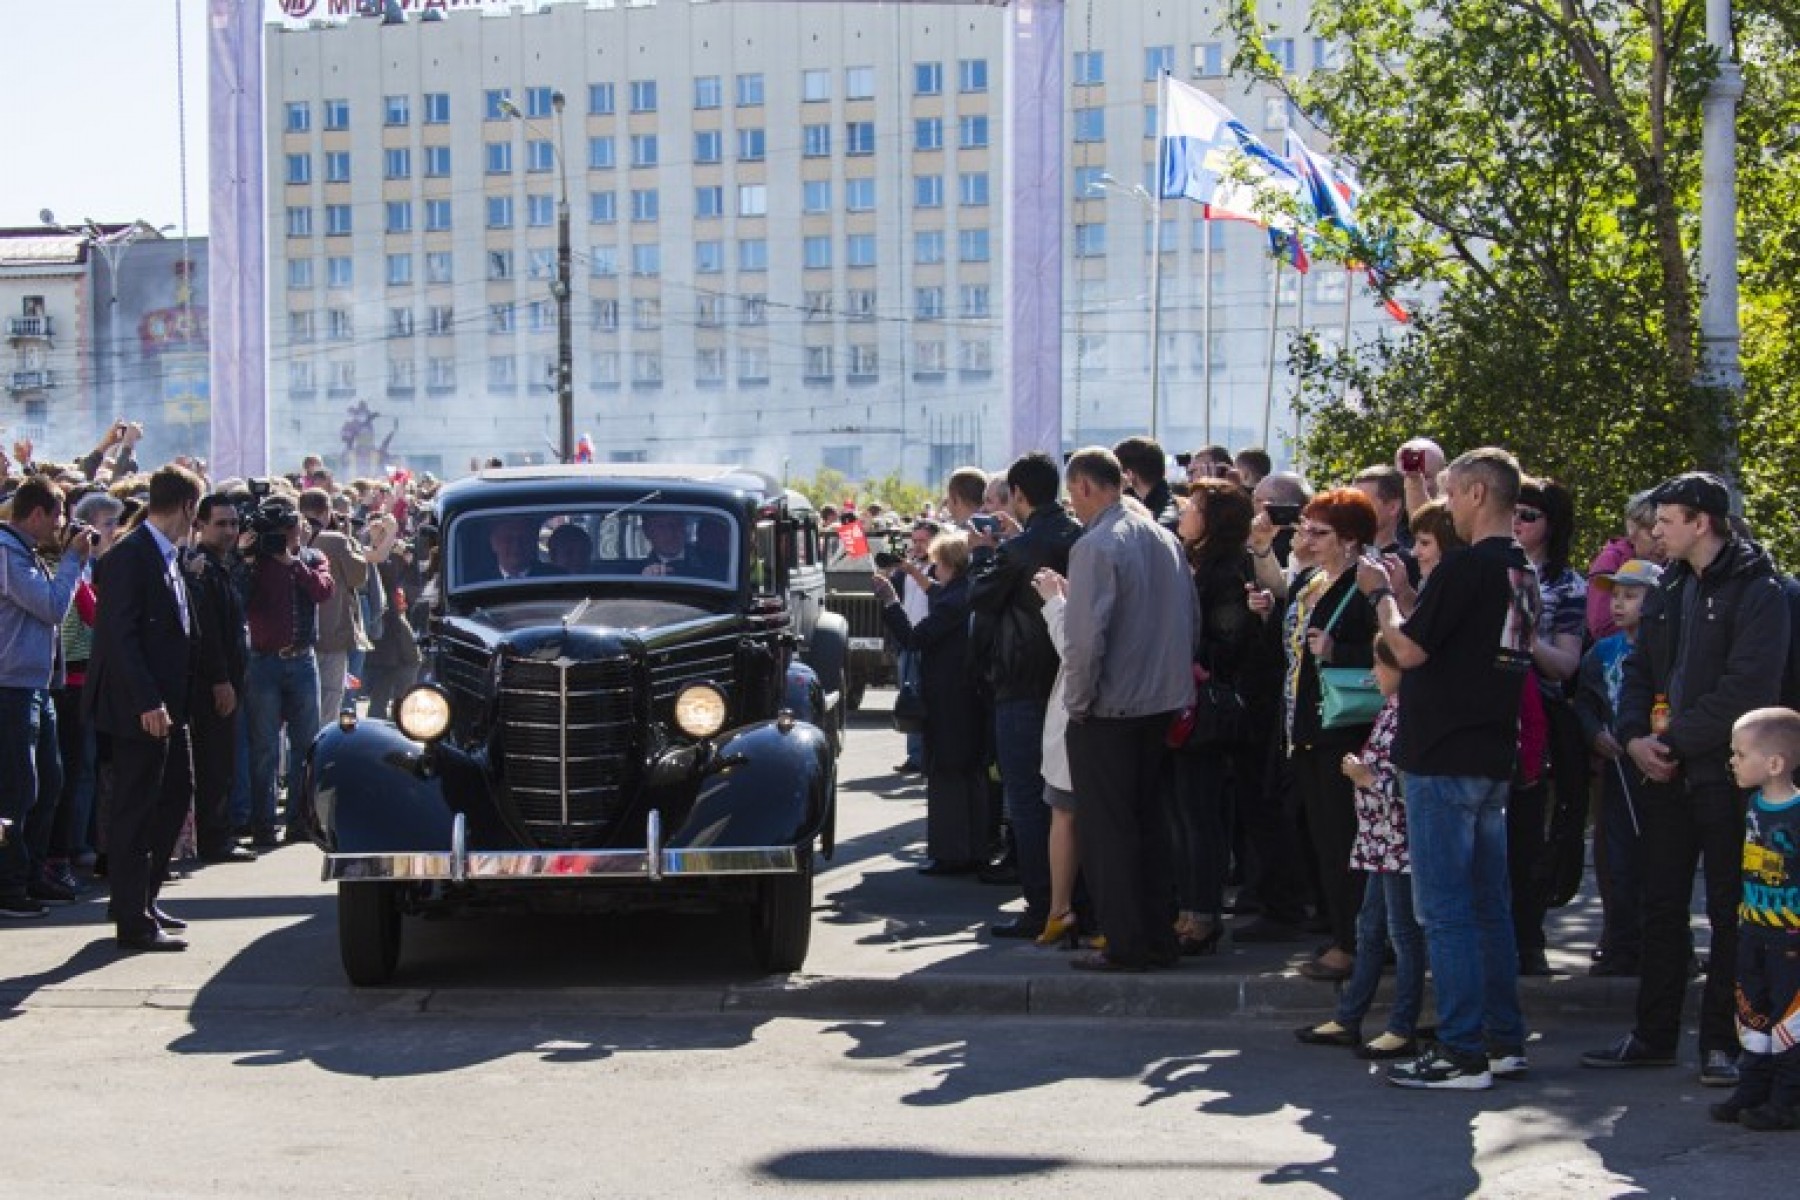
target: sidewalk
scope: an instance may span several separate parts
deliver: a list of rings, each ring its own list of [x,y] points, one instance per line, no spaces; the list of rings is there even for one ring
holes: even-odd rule
[[[1186,959],[1179,968],[1142,975],[1092,975],[1071,970],[1066,953],[988,937],[986,929],[1016,892],[963,878],[920,878],[924,816],[923,781],[893,776],[887,766],[903,755],[884,713],[865,709],[853,725],[840,769],[840,841],[834,859],[819,866],[813,946],[802,975],[762,979],[751,964],[738,922],[700,916],[407,921],[401,973],[394,987],[361,991],[347,986],[337,963],[334,894],[319,878],[320,854],[310,846],[286,846],[253,865],[209,867],[166,891],[166,907],[194,921],[188,953],[121,956],[114,950],[100,892],[43,920],[0,925],[0,1006],[156,1007],[351,1011],[399,1006],[429,1011],[739,1012],[832,1017],[971,1014],[1162,1018],[1239,1016],[1294,1021],[1330,1014],[1336,987],[1303,979],[1293,969],[1322,937],[1285,945],[1234,946],[1228,937],[1216,956]],[[1599,926],[1599,901],[1586,893],[1548,921],[1554,977],[1520,980],[1527,1015],[1577,1014],[1629,1023],[1636,980],[1588,977],[1589,953]]]

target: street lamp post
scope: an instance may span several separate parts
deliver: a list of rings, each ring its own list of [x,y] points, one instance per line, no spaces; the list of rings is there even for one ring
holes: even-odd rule
[[[78,227],[70,227],[57,221],[51,209],[40,209],[39,219],[46,227],[84,239],[87,245],[99,254],[107,269],[108,289],[106,336],[103,352],[114,356],[108,375],[108,391],[111,404],[110,420],[118,419],[121,407],[118,394],[122,351],[117,342],[117,307],[119,296],[119,270],[126,254],[132,245],[146,237],[160,238],[172,225],[155,227],[140,219],[110,233],[92,218],[83,218]],[[98,415],[98,387],[96,387],[96,415]],[[104,360],[97,354],[96,365]],[[96,422],[100,426],[107,422]]]
[[[1144,205],[1151,218],[1151,273],[1149,302],[1150,310],[1150,406],[1149,435],[1152,440],[1159,440],[1161,405],[1160,370],[1161,344],[1161,204],[1142,184],[1125,185],[1109,173],[1103,173],[1095,183],[1103,191],[1130,196]]]
[[[566,164],[562,146],[565,96],[559,90],[551,95],[556,130],[552,145],[552,154],[558,177],[559,194],[556,211],[557,243],[557,267],[552,292],[557,304],[558,353],[555,384],[558,398],[559,432],[559,453],[564,463],[573,462],[575,456],[573,379],[571,233]],[[536,127],[509,98],[500,102],[501,110],[531,131]]]

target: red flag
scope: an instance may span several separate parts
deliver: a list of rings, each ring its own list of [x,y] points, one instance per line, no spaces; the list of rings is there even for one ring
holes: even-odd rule
[[[866,536],[859,523],[852,521],[847,521],[840,524],[838,532],[840,546],[847,557],[866,557],[869,552]]]

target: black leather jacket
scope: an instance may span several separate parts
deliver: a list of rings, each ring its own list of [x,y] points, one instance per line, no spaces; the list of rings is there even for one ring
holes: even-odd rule
[[[1081,526],[1055,503],[1033,510],[1020,534],[1002,543],[993,556],[975,570],[969,604],[987,636],[977,639],[978,669],[997,701],[1028,699],[1042,702],[1048,700],[1060,663],[1042,615],[1042,602],[1031,582],[1038,570],[1045,567],[1067,575],[1070,549],[1082,533]]]

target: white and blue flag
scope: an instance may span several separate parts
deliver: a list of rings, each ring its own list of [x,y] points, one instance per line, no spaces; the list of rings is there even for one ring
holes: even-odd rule
[[[1305,200],[1303,180],[1294,168],[1257,138],[1224,104],[1203,92],[1165,75],[1159,194],[1162,198],[1184,198],[1205,206],[1207,218],[1238,219],[1289,231],[1297,227],[1289,200]]]

